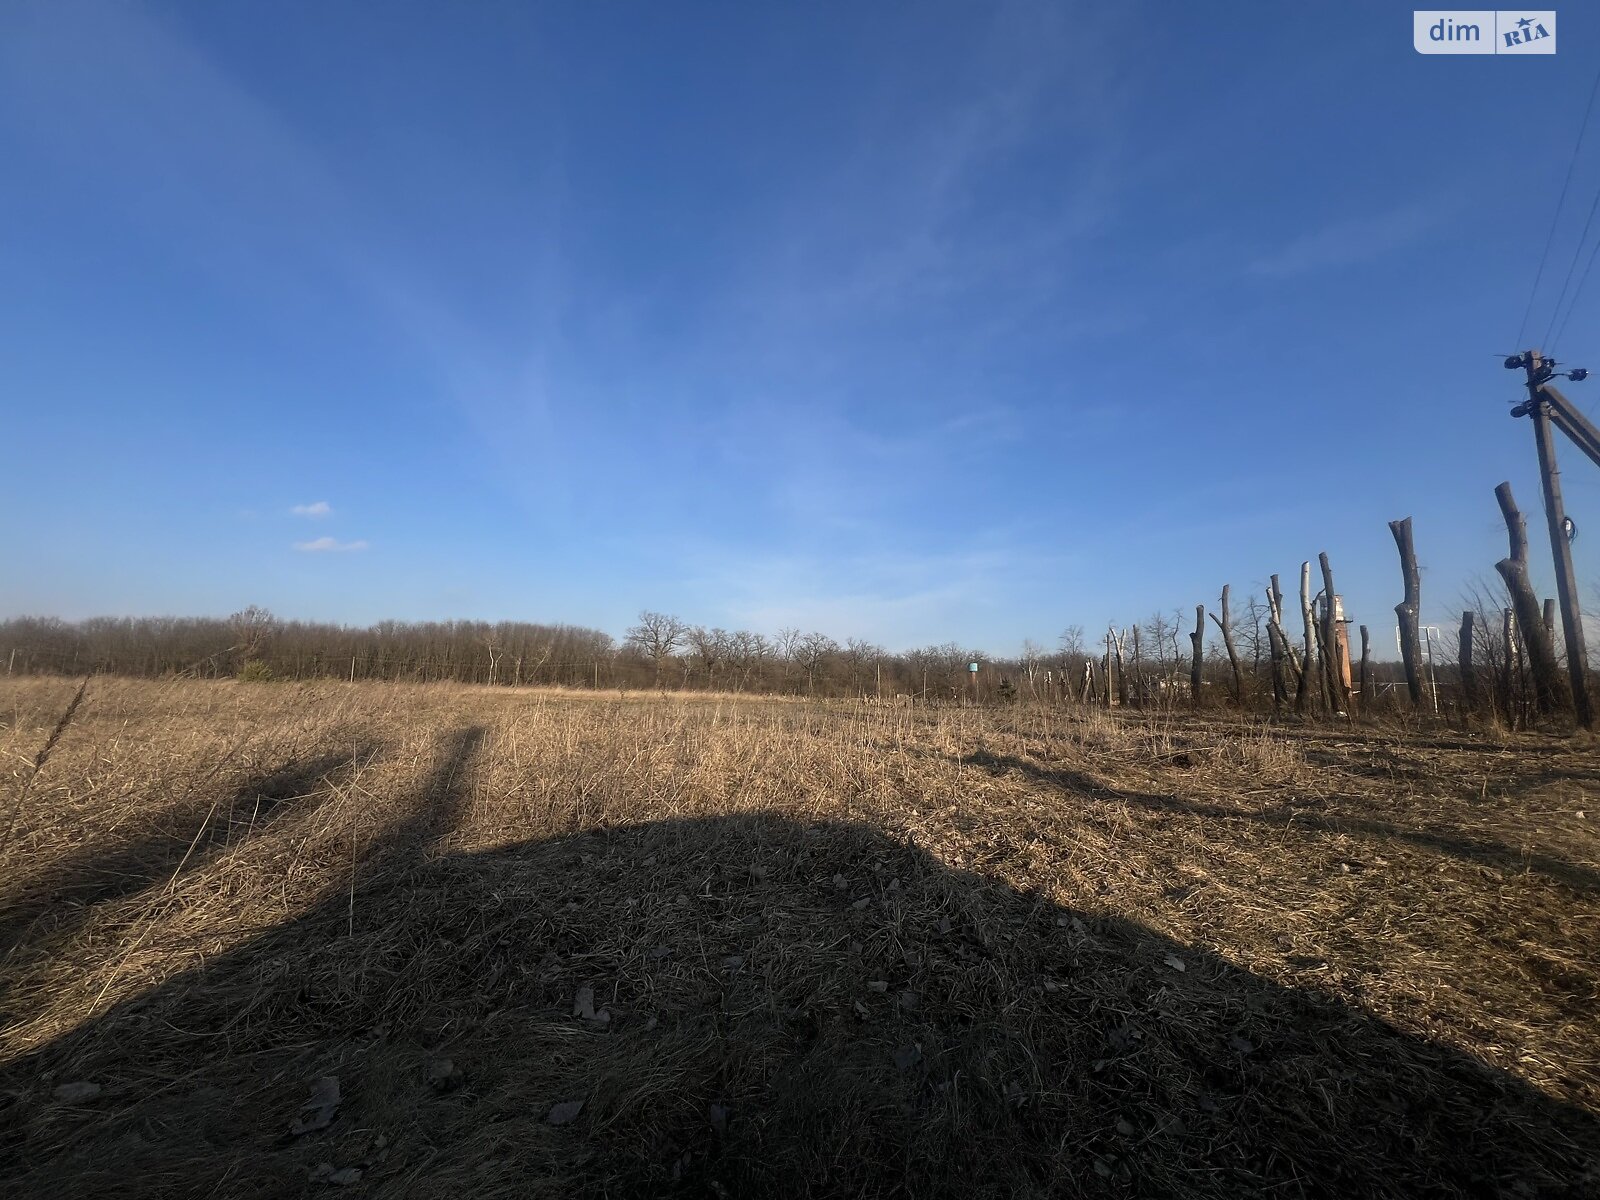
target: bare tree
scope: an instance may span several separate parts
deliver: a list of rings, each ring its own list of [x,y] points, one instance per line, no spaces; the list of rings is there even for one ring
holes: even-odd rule
[[[1082,626],[1074,624],[1066,627],[1058,637],[1058,656],[1064,692],[1068,695],[1081,695],[1086,665],[1090,659],[1085,644],[1085,635]]]
[[[241,663],[260,659],[267,645],[279,629],[279,623],[269,610],[259,606],[251,605],[229,617],[228,624],[233,637],[233,645],[228,649],[236,653]]]
[[[685,632],[685,640],[696,661],[706,676],[706,688],[714,691],[716,671],[727,661],[730,645],[730,634],[719,628],[707,630],[702,626],[695,626]]]
[[[1375,697],[1373,685],[1370,655],[1370,636],[1368,627],[1364,624],[1359,627],[1361,647],[1361,655],[1359,671],[1359,684],[1360,702],[1364,713],[1369,711]]]
[[[1031,696],[1037,699],[1036,675],[1043,661],[1045,653],[1044,647],[1031,639],[1025,639],[1022,644],[1021,659],[1022,670],[1027,680]]]
[[[665,664],[684,640],[689,628],[679,618],[647,610],[639,614],[638,623],[627,631],[625,642],[641,651],[653,663],[656,687],[663,688],[662,675]]]
[[[499,662],[504,653],[504,647],[497,645],[494,628],[485,628],[481,640],[487,652],[489,663],[487,679],[488,685],[492,687],[496,682]]]
[[[1196,629],[1189,635],[1192,645],[1192,654],[1190,676],[1191,700],[1197,707],[1200,702],[1202,677],[1205,610],[1204,605],[1196,605]]]
[[[1220,616],[1215,612],[1210,615],[1220,630],[1231,671],[1233,698],[1236,706],[1242,706],[1243,697],[1241,668],[1234,641],[1230,607],[1230,585],[1224,585],[1221,595]]]
[[[1474,673],[1488,681],[1492,708],[1512,729],[1520,725],[1527,698],[1524,657],[1509,592],[1503,580],[1477,576],[1461,592],[1463,609],[1473,614],[1472,648]]]
[[[1314,628],[1310,582],[1310,563],[1306,560],[1301,567],[1300,598],[1304,641],[1295,701],[1296,714],[1304,714],[1313,682],[1314,644]]]
[[[1186,615],[1182,608],[1174,608],[1172,621],[1168,631],[1171,646],[1172,680],[1175,701],[1178,681],[1184,672],[1184,656],[1180,646],[1180,641],[1184,628]]]
[[[846,643],[842,655],[850,670],[850,695],[860,695],[864,686],[864,675],[869,667],[875,667],[886,656],[886,651],[881,647],[859,638],[849,638]],[[876,680],[873,688],[876,692]]]
[[[1288,699],[1287,665],[1294,662],[1288,639],[1283,626],[1281,589],[1278,575],[1272,574],[1266,595],[1268,610],[1267,631],[1271,662],[1274,712],[1279,712]]]
[[[1159,679],[1155,689],[1157,696],[1170,699],[1174,694],[1181,669],[1173,623],[1162,613],[1157,611],[1141,623],[1141,628],[1148,636],[1149,644],[1153,646]]]
[[[1470,610],[1463,611],[1458,637],[1458,657],[1462,695],[1463,715],[1469,714],[1476,709],[1478,701],[1478,684],[1473,657],[1476,614]]]
[[[762,668],[771,653],[771,647],[763,635],[746,631],[737,631],[730,637],[727,652],[729,665],[739,674],[738,690],[747,687],[752,673]]]
[[[1245,607],[1244,622],[1235,625],[1235,635],[1250,663],[1250,676],[1253,689],[1260,681],[1263,655],[1263,621],[1267,614],[1266,607],[1260,596],[1252,591]]]
[[[1424,702],[1421,671],[1420,615],[1420,574],[1415,554],[1411,517],[1388,523],[1400,557],[1404,587],[1404,598],[1395,608],[1400,628],[1402,659],[1411,700],[1414,707],[1420,708]]]
[[[1516,505],[1509,482],[1502,482],[1496,489],[1496,496],[1508,531],[1509,555],[1495,565],[1510,595],[1534,684],[1534,699],[1540,715],[1550,715],[1566,700],[1556,661],[1552,629],[1553,605],[1547,602],[1542,612],[1529,578],[1526,520]]]
[[[1330,562],[1327,553],[1319,554],[1319,563],[1323,579],[1324,613],[1322,629],[1323,657],[1327,679],[1327,687],[1333,711],[1341,716],[1349,710],[1349,698],[1344,681],[1347,664],[1343,660],[1339,639],[1340,632],[1338,604]]]
[[[922,699],[926,699],[928,676],[937,671],[936,654],[935,648],[924,647],[910,650],[903,656],[910,676],[907,682],[908,689],[917,691]]]
[[[777,654],[784,665],[783,679],[786,690],[791,667],[799,661],[800,653],[801,632],[798,628],[787,627],[779,630],[773,639]]]
[[[1058,641],[1064,667],[1080,674],[1082,665],[1088,658],[1085,640],[1085,634],[1082,626],[1074,624],[1065,628],[1059,636]]]
[[[839,647],[832,637],[816,632],[803,635],[799,640],[797,648],[800,663],[805,668],[807,675],[808,692],[815,693],[816,674],[829,657],[838,652]]]

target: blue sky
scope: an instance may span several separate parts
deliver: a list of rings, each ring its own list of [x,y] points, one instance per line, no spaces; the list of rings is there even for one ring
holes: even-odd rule
[[[1554,58],[1417,56],[1408,8],[1373,4],[85,4],[18,2],[0,8],[0,262],[0,383],[8,432],[4,613],[223,613],[257,602],[284,616],[352,622],[459,617],[577,622],[619,633],[646,606],[728,628],[797,626],[903,646],[950,639],[1003,654],[1076,623],[1092,629],[1238,593],[1328,550],[1353,619],[1390,631],[1400,588],[1389,518],[1414,516],[1428,619],[1444,624],[1505,548],[1492,487],[1506,478],[1538,516],[1531,432],[1505,415],[1518,387],[1494,356],[1513,345],[1594,75],[1600,10],[1564,7]],[[1583,147],[1526,342],[1542,336],[1600,177],[1600,118]],[[1600,471],[1567,450],[1565,475],[1586,592],[1600,570]],[[1590,281],[1555,350],[1600,370],[1600,280]],[[1588,408],[1600,379],[1567,390]]]

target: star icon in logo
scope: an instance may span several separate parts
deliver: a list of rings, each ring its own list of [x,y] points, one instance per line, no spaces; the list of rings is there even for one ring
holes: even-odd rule
[[[1516,23],[1524,30],[1533,23],[1530,18],[1524,17]]]

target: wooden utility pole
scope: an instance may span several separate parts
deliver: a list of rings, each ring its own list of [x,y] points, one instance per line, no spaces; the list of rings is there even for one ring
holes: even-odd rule
[[[1575,715],[1580,727],[1593,729],[1594,719],[1588,687],[1586,649],[1577,592],[1552,429],[1551,402],[1559,402],[1565,419],[1566,401],[1547,384],[1554,374],[1554,364],[1547,363],[1537,349],[1522,355],[1520,365],[1525,370],[1530,400],[1512,413],[1532,417],[1564,632]],[[1571,435],[1567,419],[1562,426]]]

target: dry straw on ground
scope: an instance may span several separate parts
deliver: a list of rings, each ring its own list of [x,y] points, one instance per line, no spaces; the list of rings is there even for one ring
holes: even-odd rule
[[[380,685],[240,685],[97,680],[35,778],[29,769],[73,693],[65,681],[9,681],[0,691],[12,799],[28,788],[0,868],[0,1174],[15,1196],[370,1194],[384,1196],[1580,1195],[1600,1190],[1600,1057],[1596,949],[1600,944],[1600,758],[1557,740],[1351,730],[1276,730],[1179,717],[1123,718],[1041,709],[914,711],[723,698],[663,699]]]

